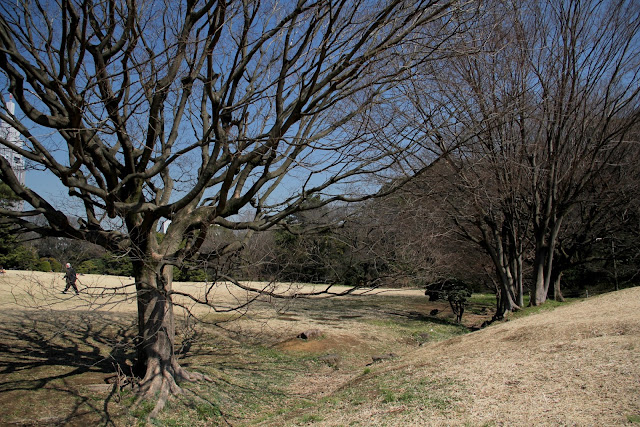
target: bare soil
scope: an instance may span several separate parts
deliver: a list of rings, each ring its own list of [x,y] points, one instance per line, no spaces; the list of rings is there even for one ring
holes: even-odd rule
[[[443,425],[496,426],[563,425],[592,426],[640,424],[640,288],[629,289],[561,306],[554,310],[496,324],[473,333],[466,333],[492,316],[491,307],[469,307],[460,326],[453,324],[451,311],[446,303],[429,301],[420,290],[377,290],[369,294],[330,299],[296,300],[261,299],[241,312],[224,312],[228,307],[256,296],[221,284],[214,288],[216,309],[198,307],[183,298],[176,301],[205,323],[198,323],[179,309],[178,348],[182,365],[209,375],[215,382],[185,385],[186,396],[173,400],[156,425],[341,425],[438,426]],[[81,275],[81,296],[59,294],[64,287],[61,274],[10,271],[0,277],[0,425],[16,426],[73,425],[134,425],[144,418],[144,407],[133,405],[134,397],[127,384],[113,384],[119,378],[124,379],[132,360],[136,305],[130,293],[131,278]],[[176,290],[203,294],[204,284],[178,283]],[[295,337],[301,332],[314,328],[323,332],[319,338],[304,340]],[[300,290],[282,285],[283,293]]]

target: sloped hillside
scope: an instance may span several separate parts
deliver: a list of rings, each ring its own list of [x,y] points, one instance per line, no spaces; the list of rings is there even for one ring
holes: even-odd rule
[[[387,425],[391,426],[438,425],[505,425],[512,426],[557,425],[595,426],[630,425],[640,423],[640,288],[633,288],[596,297],[531,316],[494,325],[480,331],[439,343],[428,345],[398,359],[374,366],[320,404],[295,414],[296,423],[305,418],[317,425]],[[286,420],[271,420],[269,424],[288,424],[293,418]]]

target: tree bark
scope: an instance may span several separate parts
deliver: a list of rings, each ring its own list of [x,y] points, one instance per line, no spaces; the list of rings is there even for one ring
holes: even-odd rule
[[[554,276],[553,280],[554,286],[554,300],[562,302],[566,301],[565,300],[561,290],[561,281],[562,273],[561,271],[553,275]]]
[[[499,286],[497,310],[495,318],[499,319],[503,318],[506,314],[520,309],[520,306],[516,303],[516,299],[514,283],[512,279],[513,277],[509,272],[509,268],[508,264],[505,264],[504,259],[501,255],[497,256],[493,256],[496,254],[490,252],[496,268],[496,274],[498,278],[498,284]]]
[[[516,303],[517,281],[510,269],[510,261],[509,248],[505,246],[505,242],[497,228],[496,223],[485,219],[485,224],[488,228],[483,227],[480,223],[476,224],[482,235],[482,239],[477,241],[485,250],[492,260],[494,265],[497,279],[497,310],[494,316],[495,319],[501,319],[507,313],[519,310],[521,306]]]
[[[188,381],[211,380],[206,375],[188,372],[180,366],[174,354],[175,334],[175,325],[171,292],[173,275],[171,265],[160,266],[160,264],[147,261],[134,264],[136,282],[138,313],[137,361],[135,369],[137,374],[142,376],[139,386],[138,393],[140,399],[152,399],[158,397],[157,403],[150,415],[151,419],[159,414],[170,395],[180,394],[182,390],[178,384],[181,381]]]
[[[545,285],[545,269],[546,251],[544,247],[538,247],[536,250],[536,254],[534,260],[534,291],[530,300],[530,306],[536,306],[542,304],[546,301],[548,289]]]
[[[521,254],[517,256],[516,263],[517,270],[516,293],[516,304],[520,307],[524,307],[524,297],[523,274],[523,263],[522,250],[520,249],[519,253]]]
[[[536,253],[534,263],[534,281],[535,287],[534,298],[530,301],[530,305],[535,306],[542,304],[547,300],[552,281],[553,264],[558,235],[563,218],[562,215],[551,219],[547,225],[548,233],[541,229],[536,235]]]

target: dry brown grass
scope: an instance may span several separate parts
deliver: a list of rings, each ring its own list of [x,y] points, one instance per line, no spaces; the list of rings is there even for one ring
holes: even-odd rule
[[[186,399],[173,403],[157,425],[292,425],[311,424],[325,426],[501,425],[518,426],[541,425],[624,425],[640,418],[640,288],[634,288],[571,304],[547,312],[495,325],[477,332],[438,342],[439,337],[459,333],[448,323],[452,315],[445,304],[428,302],[420,291],[379,291],[373,296],[311,301],[262,300],[248,312],[234,313],[239,319],[219,326],[201,325],[195,340],[181,362],[212,375],[215,383],[194,385]],[[79,277],[85,288],[80,297],[59,294],[64,286],[60,273],[9,272],[0,277],[0,425],[131,425],[136,421],[123,396],[104,384],[116,365],[130,357],[130,339],[135,329],[135,302],[123,292],[131,279],[88,275]],[[253,296],[220,284],[216,289],[217,308],[225,308]],[[203,398],[218,405],[222,417],[195,416],[194,404]],[[212,322],[231,316],[182,302],[199,316]],[[299,332],[318,327],[325,334],[321,339],[305,341],[294,338]],[[369,366],[372,355],[394,352],[398,358]],[[318,358],[331,352],[340,356],[337,368],[321,362]],[[475,316],[470,313],[463,318],[468,325],[478,325],[492,313]],[[176,289],[200,293],[202,284],[176,284]],[[441,311],[436,319],[427,315],[434,307]]]
[[[334,401],[327,401],[325,406],[306,410],[305,414],[314,414],[320,425],[384,425],[403,426],[426,425],[497,425],[520,426],[546,425],[597,426],[627,425],[640,420],[640,288],[632,288],[568,305],[546,312],[492,326],[481,331],[423,347],[356,379],[342,388]],[[292,420],[271,420],[268,425],[293,424]],[[396,397],[388,398],[390,392]]]

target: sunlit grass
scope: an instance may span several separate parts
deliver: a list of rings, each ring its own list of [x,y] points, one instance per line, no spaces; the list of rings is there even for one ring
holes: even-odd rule
[[[510,316],[512,319],[516,319],[543,312],[548,311],[554,310],[555,308],[563,306],[573,302],[581,300],[580,298],[567,298],[564,302],[548,299],[542,304],[537,306],[529,306],[529,298],[528,296],[524,298],[524,306],[519,310],[511,314]]]

